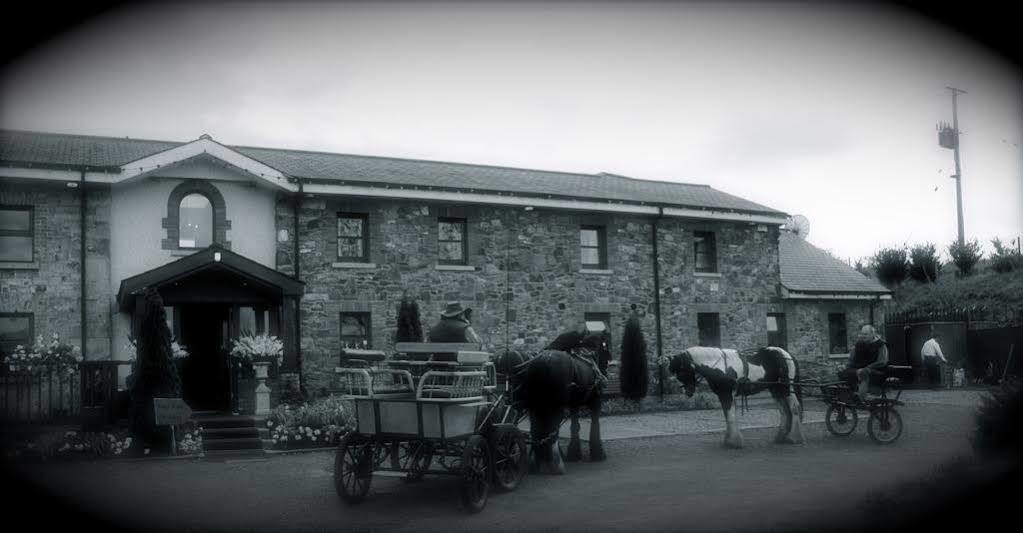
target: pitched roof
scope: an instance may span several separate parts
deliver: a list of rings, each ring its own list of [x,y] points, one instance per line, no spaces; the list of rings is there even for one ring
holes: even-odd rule
[[[612,174],[588,174],[409,159],[237,146],[228,147],[293,177],[350,184],[420,186],[517,194],[650,203],[658,205],[728,210],[782,216],[782,212],[703,185],[643,180]],[[187,143],[163,141],[5,130],[0,130],[0,164],[11,166],[29,165],[86,167],[115,171],[125,164]]]
[[[781,231],[779,239],[780,270],[782,285],[791,291],[830,293],[891,293],[888,289],[876,281],[863,275],[850,266],[788,231]]]

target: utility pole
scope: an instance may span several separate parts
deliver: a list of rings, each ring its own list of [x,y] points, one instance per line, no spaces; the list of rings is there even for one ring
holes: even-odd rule
[[[952,91],[953,105],[953,124],[950,129],[947,124],[939,130],[939,144],[946,148],[954,149],[955,173],[952,177],[956,180],[956,191],[958,223],[958,242],[960,246],[964,246],[964,229],[961,184],[961,172],[959,148],[959,133],[957,115],[957,98],[958,94],[965,94],[967,91],[952,87],[945,87]]]

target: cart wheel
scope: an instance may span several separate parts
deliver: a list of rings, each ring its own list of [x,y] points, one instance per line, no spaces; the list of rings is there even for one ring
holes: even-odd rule
[[[355,435],[349,434],[343,438],[336,453],[334,472],[334,485],[339,496],[347,503],[352,504],[361,502],[368,492],[371,484],[373,464],[373,443]]]
[[[837,436],[849,436],[855,429],[858,422],[858,414],[855,408],[850,407],[838,404],[829,404],[826,413],[825,421],[828,431]]]
[[[491,480],[492,466],[492,459],[489,447],[485,438],[478,434],[474,434],[467,441],[463,454],[461,469],[462,478],[461,499],[463,505],[470,514],[478,513],[485,507],[488,500]]]
[[[872,410],[868,422],[868,434],[877,444],[890,444],[896,441],[901,435],[903,428],[903,423],[900,415],[893,407],[885,406],[880,408]]]
[[[420,481],[432,462],[433,448],[428,441],[415,441],[399,441],[392,443],[391,462],[391,467],[395,470],[406,472],[406,476],[402,479],[407,482]]]
[[[522,480],[528,468],[528,456],[525,434],[516,428],[504,426],[495,428],[490,437],[490,442],[493,453],[493,477],[495,488],[501,492],[507,492],[515,490]]]

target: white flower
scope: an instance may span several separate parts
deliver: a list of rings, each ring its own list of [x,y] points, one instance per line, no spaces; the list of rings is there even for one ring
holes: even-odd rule
[[[321,433],[322,432],[318,429],[314,431],[314,434],[317,436],[319,436]]]
[[[273,422],[272,420],[268,420],[267,422],[267,426],[269,427],[273,427]]]

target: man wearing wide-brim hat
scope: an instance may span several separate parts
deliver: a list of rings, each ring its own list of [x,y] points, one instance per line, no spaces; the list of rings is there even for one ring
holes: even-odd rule
[[[441,312],[441,319],[428,333],[430,342],[475,343],[482,344],[481,340],[471,326],[471,308],[464,308],[460,302],[447,302],[445,310]]]

